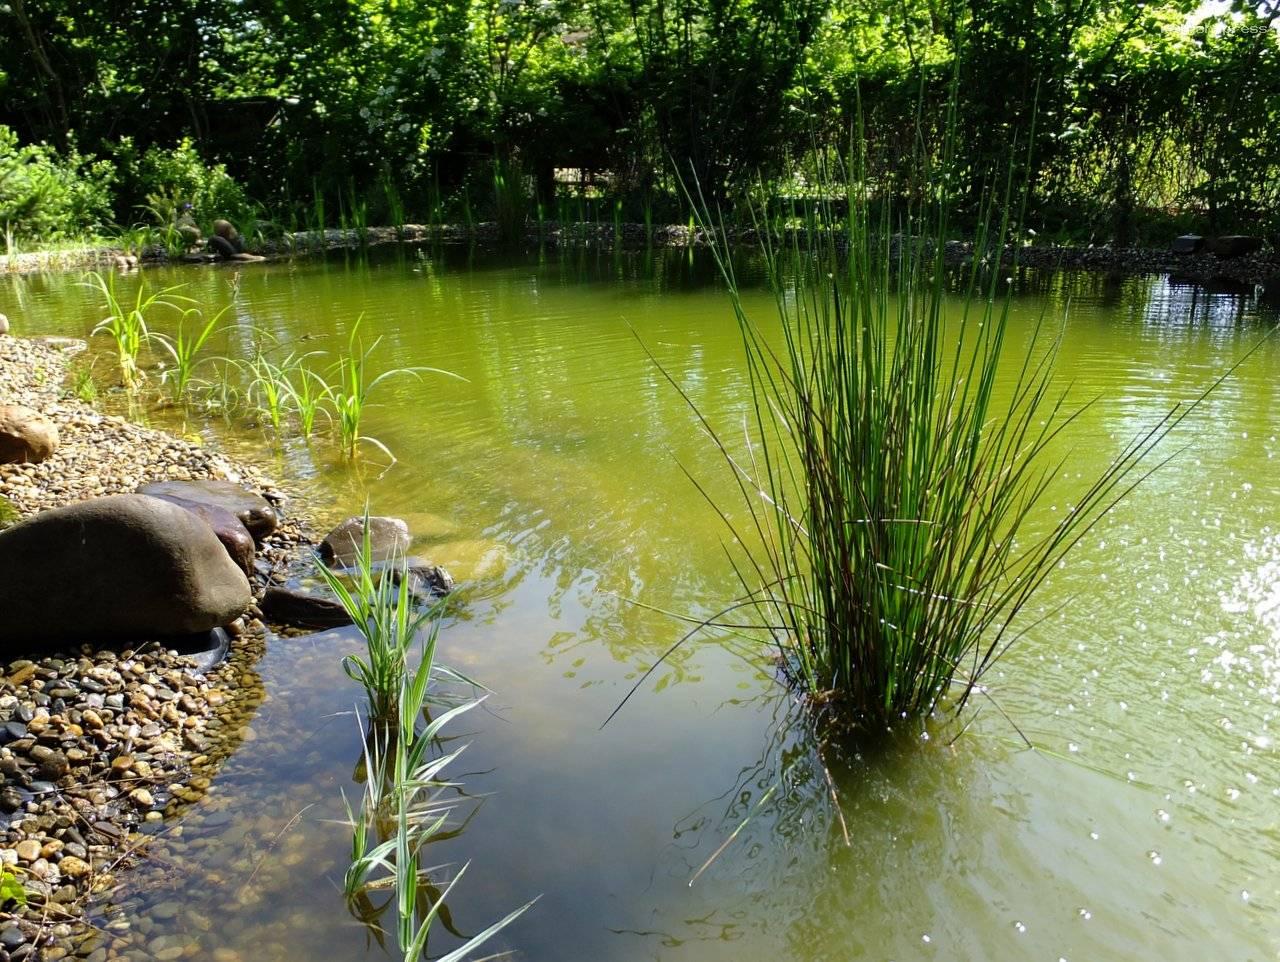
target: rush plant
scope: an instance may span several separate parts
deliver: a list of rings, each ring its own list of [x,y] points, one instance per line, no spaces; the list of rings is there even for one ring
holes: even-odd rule
[[[671,377],[712,439],[730,479],[731,498],[707,494],[727,528],[730,559],[742,593],[713,617],[698,621],[686,637],[712,627],[758,634],[775,647],[788,677],[821,705],[859,726],[879,731],[903,718],[929,714],[944,697],[959,711],[998,658],[1027,630],[1022,617],[1049,575],[1088,532],[1159,464],[1153,455],[1163,439],[1223,380],[1219,378],[1193,403],[1177,405],[1121,447],[1101,474],[1077,486],[1064,480],[1066,432],[1088,406],[1073,406],[1053,375],[1060,337],[1042,319],[1022,348],[1010,346],[1010,302],[1005,273],[972,265],[953,295],[942,245],[930,239],[948,237],[944,202],[936,195],[894,218],[868,209],[869,186],[859,167],[825,184],[825,194],[847,198],[847,220],[837,232],[806,232],[786,257],[766,240],[764,251],[775,293],[776,321],[767,324],[754,317],[735,280],[731,253],[722,241],[716,252],[742,340],[749,391],[744,443],[712,423]],[[1004,250],[1010,218],[992,215],[976,249]]]

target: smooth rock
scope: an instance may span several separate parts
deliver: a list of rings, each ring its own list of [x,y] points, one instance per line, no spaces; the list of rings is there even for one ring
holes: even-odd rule
[[[0,335],[8,334],[10,330],[10,323],[6,315],[0,312]]]
[[[421,598],[432,596],[442,596],[451,592],[454,587],[454,579],[446,569],[438,565],[420,562],[413,562],[404,569],[402,576],[410,579],[410,590]]]
[[[66,855],[58,862],[59,870],[64,876],[75,879],[88,875],[91,871],[91,866],[85,861],[75,856]]]
[[[329,532],[319,546],[319,554],[324,561],[332,566],[347,567],[355,565],[361,555],[365,534],[365,518],[353,517],[342,522]],[[397,518],[375,516],[368,518],[368,536],[371,560],[375,562],[404,558],[410,546],[410,534],[406,522]]]
[[[41,846],[40,842],[34,839],[25,839],[17,843],[15,849],[20,860],[31,863],[40,858],[41,854]]]
[[[232,559],[248,576],[252,575],[256,548],[254,538],[237,516],[226,509],[216,505],[194,501],[172,495],[152,494],[150,496],[175,504],[206,522],[212,529]]]
[[[138,488],[138,493],[159,497],[167,497],[207,505],[225,510],[237,517],[255,540],[260,541],[275,530],[278,524],[278,518],[272,505],[260,495],[230,481],[205,479],[188,481],[162,481],[143,485]]]
[[[53,455],[58,445],[58,432],[54,423],[35,410],[19,405],[0,405],[0,463],[6,464],[23,463],[41,463]]]
[[[207,672],[224,661],[230,649],[230,636],[223,628],[219,627],[207,632],[166,643],[168,647],[180,654],[193,660],[197,671]]]
[[[274,623],[307,628],[323,628],[344,626],[353,623],[344,608],[335,600],[301,591],[273,586],[267,588],[259,604],[265,618]]]
[[[1228,235],[1215,238],[1210,245],[1211,252],[1222,258],[1234,258],[1257,252],[1263,247],[1262,238],[1242,235]]]
[[[165,638],[207,632],[240,616],[252,602],[249,583],[207,524],[176,505],[142,495],[114,495],[43,512],[0,533],[0,646],[67,642]]]
[[[1205,239],[1200,235],[1189,234],[1177,237],[1171,242],[1170,249],[1173,253],[1182,254],[1191,254],[1199,252],[1203,248]]]

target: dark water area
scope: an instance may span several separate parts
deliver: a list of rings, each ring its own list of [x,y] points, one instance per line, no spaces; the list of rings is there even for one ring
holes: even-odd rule
[[[441,657],[495,692],[450,731],[463,744],[453,834],[430,848],[442,881],[469,864],[430,947],[436,956],[536,895],[542,900],[490,945],[530,960],[1018,959],[1269,959],[1280,953],[1280,781],[1274,728],[1280,695],[1280,344],[1266,342],[1170,440],[1181,452],[1101,524],[1049,583],[1030,616],[1053,612],[999,663],[963,737],[946,724],[906,733],[875,751],[820,751],[763,653],[739,639],[704,638],[679,648],[604,729],[603,720],[684,628],[659,610],[705,614],[736,592],[720,546],[724,528],[681,471],[681,463],[716,491],[733,482],[689,410],[646,354],[646,348],[716,424],[739,437],[748,399],[739,334],[713,263],[690,251],[502,254],[446,248],[223,268],[145,271],[149,284],[174,284],[213,309],[232,304],[212,354],[248,357],[258,331],[270,331],[284,350],[339,352],[358,317],[376,370],[427,364],[463,377],[394,378],[380,386],[365,429],[395,452],[394,467],[369,449],[364,470],[347,468],[327,440],[278,439],[242,419],[151,413],[154,423],[265,463],[319,528],[364,506],[408,520],[418,554],[451,568],[462,604],[441,632]],[[255,669],[263,697],[202,803],[164,827],[163,855],[121,896],[153,945],[204,960],[379,959],[389,954],[347,910],[340,890],[348,849],[341,794],[356,798],[361,738],[353,713],[359,694],[339,665],[357,639],[342,630],[305,639],[273,638]],[[1011,345],[1024,346],[1037,323],[1063,329],[1058,371],[1073,403],[1095,402],[1064,437],[1064,493],[1096,476],[1134,433],[1198,394],[1278,321],[1247,289],[1213,290],[1164,277],[1024,272],[1011,277]],[[74,275],[3,279],[0,306],[21,332],[85,336],[101,312]],[[745,257],[738,271],[748,309],[771,337],[779,332],[761,261]],[[696,873],[750,815],[744,828],[702,874]],[[1036,521],[1051,524],[1060,498]]]

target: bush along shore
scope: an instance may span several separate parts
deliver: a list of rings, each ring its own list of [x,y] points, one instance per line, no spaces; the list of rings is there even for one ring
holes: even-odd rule
[[[1203,284],[1225,281],[1243,285],[1261,285],[1280,297],[1280,250],[1268,248],[1257,238],[1235,236],[1213,239],[1194,237],[1172,238],[1167,248],[1041,243],[1004,246],[999,255],[999,264],[1041,269],[1074,269],[1126,274],[1168,274]],[[249,252],[270,257],[296,256],[393,244],[472,243],[492,246],[504,241],[502,227],[494,221],[471,224],[406,225],[303,231],[248,245]],[[717,242],[714,232],[700,226],[678,225],[654,226],[638,223],[544,221],[528,223],[516,239],[522,244],[568,247],[586,246],[608,249],[707,247]],[[134,253],[110,244],[72,247],[0,256],[0,273],[27,273],[109,266],[129,270],[142,264],[175,262],[212,263],[214,257],[201,253],[175,259],[157,245]],[[972,241],[947,241],[943,261],[952,266],[966,266],[977,256],[995,264],[997,259],[995,250],[979,250]],[[729,228],[727,241],[758,248],[761,232],[751,228]],[[801,228],[775,232],[775,240],[807,243],[809,231]]]
[[[0,459],[30,459],[0,466],[0,567],[6,577],[0,591],[0,754],[0,892],[0,960],[79,958],[102,960],[141,948],[128,928],[99,930],[84,922],[90,900],[110,897],[125,867],[146,856],[150,835],[141,830],[205,796],[212,774],[262,698],[252,668],[266,641],[258,598],[308,541],[296,521],[278,520],[283,497],[256,472],[189,443],[99,413],[62,393],[66,348],[0,335]],[[206,615],[180,595],[167,604],[146,602],[153,614],[117,610],[134,604],[140,575],[154,579],[162,592],[200,592],[202,585],[174,583],[162,569],[166,551],[185,552],[232,584],[231,605],[244,608],[214,630],[198,620]],[[174,501],[181,490],[197,494],[209,483],[233,507],[232,493],[272,522],[255,531],[247,573],[220,539],[199,515],[226,522],[211,498],[184,508]],[[148,641],[140,629],[147,617],[175,617],[193,636],[182,643]],[[200,548],[154,539],[143,527],[157,518]],[[69,515],[80,543],[71,548],[57,519]],[[93,641],[96,624],[111,646],[53,640],[59,635]],[[172,499],[131,494],[148,483]],[[41,581],[54,566],[61,566],[58,582]],[[40,552],[22,550],[37,534]],[[148,950],[147,958],[175,957]],[[223,610],[207,616],[221,622]]]

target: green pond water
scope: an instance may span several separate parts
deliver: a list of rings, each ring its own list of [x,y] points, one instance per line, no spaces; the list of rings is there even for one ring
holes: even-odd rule
[[[378,368],[432,364],[467,378],[396,379],[382,385],[365,427],[399,458],[384,474],[370,448],[363,473],[342,467],[329,443],[276,442],[251,424],[152,418],[264,463],[319,525],[370,505],[409,520],[419,554],[452,568],[465,604],[442,631],[441,656],[495,692],[452,730],[469,748],[453,774],[465,783],[451,835],[430,849],[441,878],[470,862],[429,948],[437,955],[535,895],[542,899],[490,945],[530,960],[1127,959],[1274,959],[1280,956],[1280,771],[1274,742],[1280,681],[1280,343],[1267,343],[1168,444],[1182,452],[1109,517],[1051,579],[1034,613],[1061,608],[1024,637],[988,677],[995,700],[976,699],[977,721],[953,744],[954,726],[907,734],[875,752],[828,754],[841,820],[796,707],[767,664],[742,646],[706,639],[682,647],[604,729],[600,726],[637,678],[682,631],[673,619],[631,602],[702,614],[735,592],[720,545],[724,529],[678,467],[680,462],[719,491],[730,481],[686,406],[645,355],[632,329],[715,422],[738,433],[747,397],[735,323],[709,265],[684,253],[505,255],[451,251],[144,273],[212,305],[237,299],[215,353],[247,354],[256,328],[271,331],[287,349],[336,352],[360,315]],[[186,816],[162,883],[122,895],[153,947],[185,947],[186,957],[258,960],[379,959],[387,954],[345,907],[339,888],[349,841],[340,824],[342,790],[355,797],[360,736],[351,712],[359,693],[339,670],[349,631],[271,641],[256,669],[265,693],[246,738],[216,774],[209,797]],[[1015,343],[1040,316],[1067,317],[1059,367],[1075,401],[1099,399],[1069,434],[1068,483],[1094,476],[1133,433],[1201,390],[1277,320],[1246,293],[1211,292],[1162,279],[1038,274],[1014,282]],[[73,275],[3,280],[0,305],[21,332],[84,336],[100,311]],[[754,281],[747,302],[770,325],[772,298]],[[749,814],[752,819],[691,886],[693,876]],[[1016,728],[1043,749],[1025,750]]]

